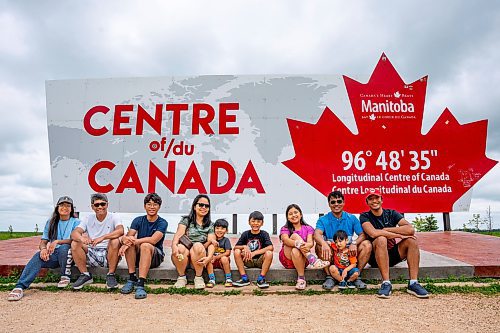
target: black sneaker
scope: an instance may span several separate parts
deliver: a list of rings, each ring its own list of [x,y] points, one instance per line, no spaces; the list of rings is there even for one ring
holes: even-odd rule
[[[338,283],[338,288],[342,290],[347,288],[347,284],[346,281],[343,280]]]
[[[239,279],[239,280],[233,282],[233,286],[237,287],[241,287],[250,285],[250,281],[248,280]]]
[[[426,289],[425,289],[417,282],[418,283],[408,284],[407,291],[408,293],[413,295],[419,298],[427,298],[430,296],[429,295]]]
[[[262,289],[269,288],[269,283],[267,283],[267,281],[263,278],[264,279],[257,280],[256,285],[260,288]]]
[[[350,289],[355,289],[356,287],[354,283],[355,282],[347,281],[347,287]]]
[[[89,272],[89,275],[85,274],[80,274],[80,275],[76,281],[73,284],[72,288],[76,290],[78,290],[85,286],[86,285],[91,284],[93,283],[93,279],[91,274]]]
[[[114,273],[111,273],[106,275],[106,288],[109,289],[114,289],[118,287],[118,283],[117,281]]]
[[[378,291],[377,296],[380,298],[390,298],[390,296],[392,292],[392,286],[390,283],[384,282],[386,283],[383,283]]]

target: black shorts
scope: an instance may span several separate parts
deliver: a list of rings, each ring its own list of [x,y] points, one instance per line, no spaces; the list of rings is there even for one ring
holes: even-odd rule
[[[160,251],[157,247],[154,247],[154,249],[153,256],[152,256],[150,268],[155,268],[159,266],[163,262],[164,258]],[[140,258],[140,252],[138,252],[136,258],[136,268],[140,267],[139,266]]]
[[[400,257],[399,250],[398,251],[399,244],[395,244],[389,251],[388,249],[389,263],[389,267],[391,267],[405,260]],[[372,268],[378,268],[378,267],[375,256],[375,251],[372,251],[370,258],[368,262]]]

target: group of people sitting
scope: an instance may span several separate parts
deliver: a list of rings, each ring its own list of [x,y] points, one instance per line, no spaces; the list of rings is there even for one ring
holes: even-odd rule
[[[329,213],[319,218],[315,228],[305,223],[301,208],[293,203],[286,208],[286,222],[280,231],[281,248],[278,259],[285,268],[297,270],[296,290],[306,289],[305,269],[325,269],[326,277],[322,287],[331,291],[337,282],[339,289],[354,288],[365,289],[366,285],[359,277],[367,264],[380,270],[382,283],[377,295],[382,298],[390,298],[392,287],[389,277],[389,267],[406,259],[409,271],[408,292],[420,298],[428,298],[428,293],[417,281],[420,253],[413,226],[397,211],[382,208],[382,193],[374,191],[365,198],[369,210],[358,217],[344,211],[345,199],[341,192],[335,191],[328,195]],[[155,193],[147,194],[144,200],[145,215],[135,218],[126,234],[119,215],[108,211],[108,198],[104,193],[91,194],[91,208],[95,212],[82,221],[74,217],[73,200],[67,196],[60,197],[51,217],[47,222],[39,245],[39,250],[27,264],[14,288],[8,295],[8,300],[16,301],[21,299],[42,268],[60,268],[61,277],[57,287],[64,288],[70,284],[71,268],[73,262],[81,273],[71,287],[76,290],[94,282],[87,266],[107,267],[106,284],[107,289],[119,288],[115,273],[120,258],[125,257],[128,269],[129,277],[121,289],[122,294],[135,293],[135,299],[147,298],[147,293],[144,287],[149,270],[159,266],[165,258],[163,245],[168,222],[158,215],[162,202],[161,197]],[[229,239],[225,236],[228,231],[228,222],[222,218],[212,222],[210,212],[210,197],[201,193],[192,202],[190,213],[182,218],[173,237],[171,259],[178,273],[174,288],[185,288],[187,284],[186,269],[191,268],[195,271],[194,289],[213,288],[216,284],[214,269],[223,269],[225,276],[224,286],[229,287],[243,287],[251,284],[245,268],[260,268],[260,273],[255,284],[260,288],[269,288],[266,276],[272,263],[274,247],[269,234],[261,229],[265,218],[260,211],[250,213],[248,222],[250,229],[243,232],[233,248]],[[230,265],[231,253],[241,278],[233,282]],[[202,276],[204,269],[208,270],[208,283]]]

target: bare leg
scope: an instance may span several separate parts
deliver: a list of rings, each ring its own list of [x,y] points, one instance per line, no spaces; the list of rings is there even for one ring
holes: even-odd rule
[[[292,249],[291,250],[291,260],[292,260],[298,275],[299,276],[304,276],[305,274],[305,269],[306,259],[303,254],[299,249],[295,248],[294,248]]]
[[[291,239],[295,241],[300,241],[304,242],[302,238],[297,234],[293,234],[290,236],[290,240]],[[312,255],[311,251],[308,252],[304,254],[299,248],[299,252],[304,256],[304,258],[308,259],[307,258],[311,253]]]
[[[398,250],[401,258],[403,259],[406,258],[409,271],[410,280],[416,280],[418,277],[420,257],[420,253],[417,241],[411,238],[406,239],[401,241],[398,246]]]
[[[154,251],[154,247],[152,244],[148,243],[144,243],[140,244],[140,251],[139,272],[139,278],[147,279],[146,278],[148,273],[151,265],[151,262]]]
[[[192,248],[190,250],[191,264],[195,271],[195,275],[197,276],[201,276],[203,272],[204,266],[203,264],[198,263],[198,260],[206,256],[206,250],[202,243],[197,242],[193,244]]]
[[[335,265],[331,265],[329,268],[329,271],[332,277],[336,280],[340,282],[341,280],[342,282],[342,278],[337,267]]]
[[[118,238],[114,239],[109,240],[107,251],[108,270],[108,274],[113,273],[115,273],[118,263],[119,259],[118,252],[120,247],[120,243]]]
[[[230,262],[229,258],[225,256],[223,257],[221,257],[220,261],[223,268],[224,273],[227,274],[231,273]]]
[[[135,273],[136,269],[135,264],[136,266],[136,256],[138,249],[138,247],[134,245],[135,246],[129,246],[125,252],[125,258],[127,263],[128,269],[128,273],[130,274]]]
[[[267,273],[271,265],[273,257],[273,252],[271,251],[266,251],[264,254],[264,260],[262,265],[261,274],[261,275],[265,276]]]
[[[176,268],[177,271],[180,277],[185,275],[186,268],[189,262],[190,254],[189,250],[181,244],[178,245],[178,250],[179,254],[182,254],[183,258],[183,260],[179,261],[179,259],[172,254],[171,258],[172,262]]]
[[[245,268],[242,255],[242,251],[239,249],[235,249],[234,252],[234,256],[235,262],[239,271],[240,275],[242,275],[246,274]]]
[[[72,255],[74,260],[75,264],[81,273],[83,273],[87,272],[87,265],[86,267],[87,259],[87,253],[88,251],[87,246],[80,242],[75,242],[74,240],[71,244]]]
[[[210,262],[209,262],[206,267],[208,275],[209,274],[213,274],[214,272],[214,267],[212,263]]]
[[[370,241],[369,240],[365,240],[359,244],[357,248],[358,253],[357,258],[358,262],[357,266],[359,270],[359,275],[361,275],[361,273],[364,268],[368,262],[372,251],[372,245]]]
[[[382,236],[376,238],[373,242],[373,249],[375,252],[375,258],[383,281],[389,280],[389,259],[387,247],[387,238]]]

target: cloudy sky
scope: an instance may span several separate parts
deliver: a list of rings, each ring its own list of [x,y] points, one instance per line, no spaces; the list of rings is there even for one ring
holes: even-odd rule
[[[53,208],[45,99],[45,80],[121,77],[168,76],[199,74],[323,74],[370,75],[382,52],[386,53],[405,81],[411,82],[429,74],[423,132],[427,132],[444,108],[448,107],[461,124],[488,118],[487,156],[500,161],[500,46],[500,3],[492,1],[313,1],[232,1],[0,1],[0,231],[12,224],[16,230],[31,230],[35,222],[42,224]],[[474,187],[470,216],[473,212],[482,213],[490,205],[496,219],[500,220],[500,169],[498,165]]]

